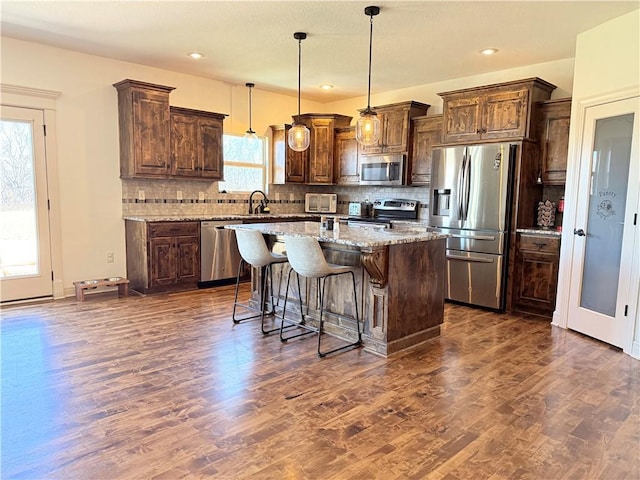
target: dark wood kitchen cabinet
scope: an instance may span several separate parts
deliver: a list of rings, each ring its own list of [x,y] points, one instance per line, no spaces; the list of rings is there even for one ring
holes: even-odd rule
[[[223,180],[223,121],[226,115],[222,114],[178,107],[170,107],[171,129],[171,174],[175,176],[219,180]]]
[[[299,116],[294,116],[294,121],[306,125],[310,132],[310,147],[304,152],[292,152],[299,155],[287,155],[287,167],[286,178],[288,182],[312,184],[333,184],[334,150],[334,133],[336,128],[348,127],[353,117],[336,114],[307,113]]]
[[[335,144],[334,148],[335,168],[335,183],[339,185],[355,185],[359,184],[360,176],[360,148],[355,135],[355,126],[350,127],[335,129]]]
[[[411,121],[414,117],[426,115],[430,105],[414,101],[409,101],[405,102],[378,106],[373,107],[381,123],[381,134],[379,142],[375,145],[362,147],[362,154],[408,153],[412,146],[411,139]]]
[[[288,133],[292,126],[288,124],[282,125],[271,125],[272,137],[272,158],[274,183],[293,183],[304,184],[306,180],[307,165],[308,161],[309,149],[299,152],[292,150],[288,145]]]
[[[540,170],[543,183],[547,185],[565,185],[568,153],[569,133],[571,110],[571,98],[566,98],[536,103],[539,133],[538,137],[540,142]]]
[[[536,102],[548,100],[555,86],[538,78],[527,79],[454,91],[439,93],[443,98],[443,142],[448,144],[527,138],[536,134],[531,126],[532,108]]]
[[[125,220],[127,267],[127,274],[131,288],[142,293],[149,293],[196,288],[200,273],[200,257],[199,253],[200,237],[200,222],[144,222]]]
[[[410,157],[410,177],[412,185],[429,185],[431,174],[431,159],[433,146],[441,143],[443,115],[422,116],[413,118],[412,122],[413,138],[413,146],[412,153]]]
[[[555,236],[518,233],[516,244],[515,274],[512,310],[551,317],[555,308],[559,262],[560,238]]]
[[[113,85],[118,91],[120,157],[120,178],[129,178],[142,177],[150,178],[169,175],[170,171],[170,117],[169,94],[175,88],[126,79]]]

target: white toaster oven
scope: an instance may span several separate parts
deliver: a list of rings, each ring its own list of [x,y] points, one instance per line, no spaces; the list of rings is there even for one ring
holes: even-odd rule
[[[305,196],[305,213],[336,213],[337,209],[337,194],[330,194],[308,193]]]

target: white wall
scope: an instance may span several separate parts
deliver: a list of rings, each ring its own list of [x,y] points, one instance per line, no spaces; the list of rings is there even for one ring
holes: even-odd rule
[[[567,307],[569,291],[570,266],[573,225],[576,208],[575,204],[578,186],[580,146],[579,130],[584,120],[584,105],[591,103],[602,97],[615,96],[617,92],[634,90],[640,96],[640,9],[607,22],[577,36],[569,151],[569,157],[565,195],[566,203],[564,219],[559,280],[558,298],[553,323],[565,327],[567,323]],[[634,355],[640,356],[640,312],[636,311],[634,340],[636,350]]]
[[[248,91],[244,84],[234,85],[183,74],[13,39],[2,36],[1,51],[2,83],[61,92],[61,96],[56,100],[59,199],[51,199],[59,203],[62,241],[61,249],[62,277],[66,294],[72,293],[72,282],[91,278],[126,274],[124,228],[122,218],[122,188],[119,176],[119,161],[117,96],[112,84],[126,78],[176,87],[169,97],[172,105],[230,114],[225,121],[225,132],[242,134],[248,127]],[[573,77],[573,59],[559,61],[414,87],[372,96],[372,105],[414,100],[431,104],[430,113],[439,113],[443,107],[439,92],[537,76],[558,86],[553,96],[557,98],[571,96]],[[260,134],[267,134],[269,125],[290,122],[292,114],[297,112],[297,98],[266,92],[257,85],[253,92],[252,127]],[[302,100],[301,111],[330,112],[350,115],[357,119],[358,109],[366,106],[366,96],[346,101],[324,104]],[[107,251],[115,252],[115,264],[106,264]]]
[[[381,105],[410,100],[418,101],[431,105],[427,114],[435,114],[442,113],[442,99],[437,93],[528,78],[538,77],[558,87],[552,92],[552,98],[564,98],[572,96],[573,73],[574,65],[573,58],[562,60],[510,69],[423,85],[371,95],[371,106]],[[363,96],[326,105],[327,111],[347,112],[354,117],[353,124],[358,119],[358,109],[366,108],[366,91]],[[375,84],[375,75],[372,79],[372,83]]]
[[[70,295],[74,281],[100,277],[126,275],[124,224],[122,217],[122,191],[119,176],[119,159],[117,93],[112,84],[126,78],[176,87],[169,98],[173,105],[231,114],[225,122],[225,132],[242,133],[248,128],[248,91],[244,84],[236,86],[183,74],[2,37],[1,52],[2,84],[56,91],[62,93],[56,100],[57,145],[59,198],[52,198],[59,206],[60,215],[62,275],[56,271],[56,278],[62,277],[64,290]],[[269,124],[291,122],[291,114],[297,113],[297,98],[268,93],[256,88],[253,93],[253,129],[260,133],[267,132]],[[321,106],[313,102],[302,102],[303,110],[318,111]],[[107,251],[115,252],[115,264],[106,264]]]

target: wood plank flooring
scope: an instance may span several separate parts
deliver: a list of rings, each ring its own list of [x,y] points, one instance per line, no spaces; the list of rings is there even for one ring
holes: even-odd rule
[[[441,337],[385,360],[358,349],[320,360],[315,353],[315,335],[283,344],[275,336],[263,336],[256,321],[233,326],[230,319],[233,286],[184,293],[118,299],[115,292],[88,296],[83,304],[74,300],[2,308],[1,475],[3,479],[166,479],[193,478],[248,479],[436,479],[640,479],[640,363],[616,349],[573,332],[555,328],[540,318],[493,313],[448,304]]]

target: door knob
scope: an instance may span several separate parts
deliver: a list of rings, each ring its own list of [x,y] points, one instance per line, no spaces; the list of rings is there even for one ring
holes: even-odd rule
[[[582,236],[586,236],[586,235],[583,229],[574,229],[574,235]]]

